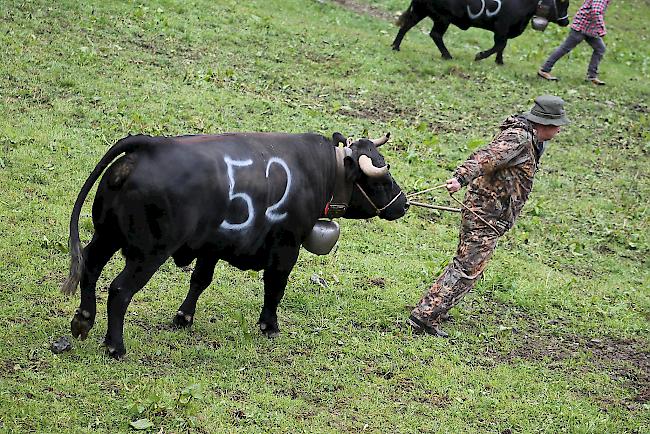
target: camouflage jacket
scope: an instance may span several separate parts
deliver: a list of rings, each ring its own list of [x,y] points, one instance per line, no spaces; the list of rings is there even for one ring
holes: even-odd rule
[[[489,145],[472,153],[468,159],[457,168],[453,175],[464,186],[469,185],[465,198],[465,204],[479,215],[498,228],[502,234],[512,227],[530,193],[540,157],[543,151],[544,143],[538,140],[531,124],[522,116],[509,116],[500,127],[500,131]],[[475,219],[472,214],[464,211],[463,218]]]

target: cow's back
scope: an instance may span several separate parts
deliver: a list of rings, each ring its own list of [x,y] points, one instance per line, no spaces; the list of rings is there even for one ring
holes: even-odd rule
[[[467,0],[463,1],[449,0],[414,0],[418,7],[427,11],[428,16],[435,20],[447,21],[463,30],[473,27],[509,34],[511,30],[516,33],[508,36],[516,36],[521,33],[520,28],[528,22],[534,13],[537,4],[536,0],[501,0],[497,1],[483,0]],[[470,19],[469,11],[478,15]]]

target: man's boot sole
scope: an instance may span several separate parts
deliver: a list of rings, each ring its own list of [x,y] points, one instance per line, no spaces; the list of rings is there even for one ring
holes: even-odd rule
[[[438,327],[433,327],[426,324],[411,314],[407,321],[407,322],[412,328],[416,333],[420,334],[425,333],[434,336],[443,338],[447,338],[449,335]]]

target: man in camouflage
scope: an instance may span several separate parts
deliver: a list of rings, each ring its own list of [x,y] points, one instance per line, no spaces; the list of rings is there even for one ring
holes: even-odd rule
[[[508,117],[500,127],[500,131],[488,146],[475,152],[457,168],[452,177],[446,183],[447,190],[452,194],[464,186],[468,186],[463,208],[458,248],[454,258],[412,311],[408,322],[415,330],[443,337],[448,336],[439,326],[449,310],[458,303],[465,294],[470,291],[481,276],[496,246],[498,238],[505,234],[513,225],[529,195],[545,144],[559,132],[561,126],[568,123],[563,107],[564,101],[557,96],[544,95],[535,99],[535,104],[529,112]]]

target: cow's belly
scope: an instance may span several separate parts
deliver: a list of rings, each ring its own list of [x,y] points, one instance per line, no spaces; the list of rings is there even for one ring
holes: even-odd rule
[[[268,254],[263,253],[259,252],[261,253],[250,255],[239,255],[237,256],[226,253],[223,253],[220,257],[220,259],[224,260],[233,266],[241,270],[254,270],[258,271],[267,268],[267,266],[269,261]]]
[[[174,258],[178,257],[177,263],[191,261],[204,251],[213,253],[220,259],[242,270],[259,270],[282,265],[284,257],[292,257],[294,252],[298,250],[306,234],[301,225],[272,224],[252,227],[248,230],[237,231],[220,227],[202,231],[196,232],[194,236],[186,240],[183,247],[174,254]]]

